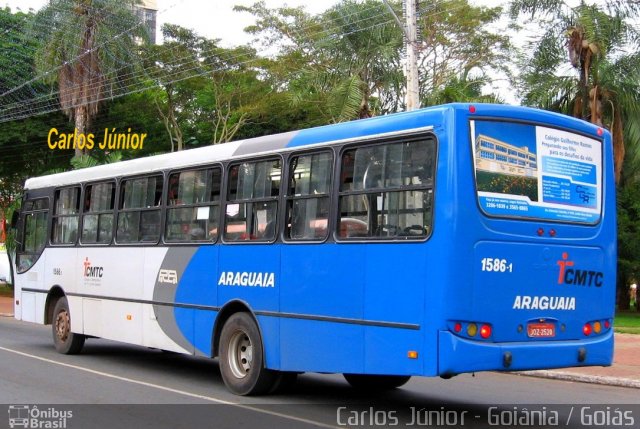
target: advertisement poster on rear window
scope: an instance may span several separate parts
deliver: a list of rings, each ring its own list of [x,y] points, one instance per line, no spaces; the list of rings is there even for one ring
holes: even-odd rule
[[[577,134],[552,128],[527,124],[482,120],[470,122],[477,192],[480,206],[486,214],[494,216],[534,218],[543,220],[586,223],[596,223],[600,220],[602,193],[602,145],[601,141]]]

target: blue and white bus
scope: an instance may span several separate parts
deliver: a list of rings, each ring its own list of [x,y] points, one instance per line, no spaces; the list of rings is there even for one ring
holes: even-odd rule
[[[27,180],[17,226],[18,242],[15,315],[18,319],[52,325],[54,344],[60,353],[79,353],[86,339],[95,337],[218,359],[223,379],[230,391],[242,395],[267,393],[303,372],[341,373],[355,387],[395,388],[414,376],[451,376],[465,372],[502,371],[612,364],[616,253],[615,197],[611,137],[606,130],[580,120],[530,108],[495,105],[451,104],[421,110],[240,141],[35,178]]]

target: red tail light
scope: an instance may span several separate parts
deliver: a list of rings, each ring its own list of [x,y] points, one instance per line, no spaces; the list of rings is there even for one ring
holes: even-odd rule
[[[480,330],[480,336],[484,339],[486,339],[490,337],[491,333],[491,326],[489,325],[482,325],[481,329]]]
[[[586,323],[583,327],[583,332],[585,336],[589,336],[592,332],[592,327],[590,323]]]

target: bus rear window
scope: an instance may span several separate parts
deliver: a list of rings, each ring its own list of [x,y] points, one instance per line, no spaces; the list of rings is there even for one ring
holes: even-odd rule
[[[539,125],[487,120],[475,120],[470,122],[472,148],[478,203],[483,212],[490,216],[514,218],[528,218],[552,221],[594,224],[600,221],[602,198],[602,142],[579,134]]]

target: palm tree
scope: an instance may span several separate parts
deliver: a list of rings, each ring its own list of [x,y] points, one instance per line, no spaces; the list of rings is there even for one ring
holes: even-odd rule
[[[563,0],[514,0],[510,6],[511,17],[515,20],[526,13],[536,17],[538,27],[542,29],[542,36],[528,48],[531,55],[525,58],[519,89],[525,104],[566,113],[605,127],[612,132],[616,183],[620,184],[626,151],[632,150],[635,154],[640,146],[640,53],[638,49],[640,35],[637,29],[627,21],[637,16],[640,6],[635,0],[610,0],[600,5],[588,4],[583,0],[576,8],[569,8]]]
[[[50,84],[58,83],[60,107],[70,119],[74,121],[78,134],[86,134],[90,128],[92,120],[98,112],[100,101],[112,97],[115,90],[122,86],[119,77],[132,72],[138,42],[146,39],[146,32],[134,13],[134,7],[139,0],[51,0],[36,16],[33,28],[34,35],[44,41],[36,53],[36,70]],[[82,150],[76,149],[76,155],[82,154]]]
[[[397,105],[404,83],[402,72],[402,31],[392,19],[386,6],[379,1],[369,0],[358,2],[351,0],[344,0],[324,13],[321,18],[325,32],[316,42],[316,47],[327,62],[326,73],[318,75],[333,82],[329,102],[329,106],[338,120],[372,117],[375,113],[382,113],[386,110],[397,110]],[[380,104],[386,101],[389,102],[387,106]]]
[[[467,0],[441,0],[432,3],[424,2],[426,7],[420,15],[419,23],[420,33],[420,49],[419,62],[421,99],[424,105],[442,102],[463,101],[496,101],[497,97],[482,96],[482,89],[500,74],[508,76],[510,72],[508,66],[510,61],[511,49],[509,38],[490,26],[496,24],[502,13],[502,7],[491,8],[474,6]]]
[[[504,100],[498,95],[494,93],[488,94],[483,94],[483,87],[490,82],[487,78],[481,78],[469,79],[464,75],[461,77],[449,77],[447,82],[437,90],[429,93],[428,96],[422,98],[423,104],[428,106],[459,102],[504,103]]]
[[[248,7],[236,6],[234,10],[252,13],[256,18],[256,25],[249,27],[245,30],[257,36],[266,50],[278,50],[277,60],[263,63],[275,87],[286,90],[290,97],[290,101],[298,111],[311,111],[319,123],[346,121],[398,110],[404,87],[401,59],[402,51],[402,31],[397,25],[385,4],[376,0],[342,0],[321,14],[311,16],[301,8],[284,8],[268,9],[263,1]],[[399,10],[399,2],[391,1],[394,7]]]

